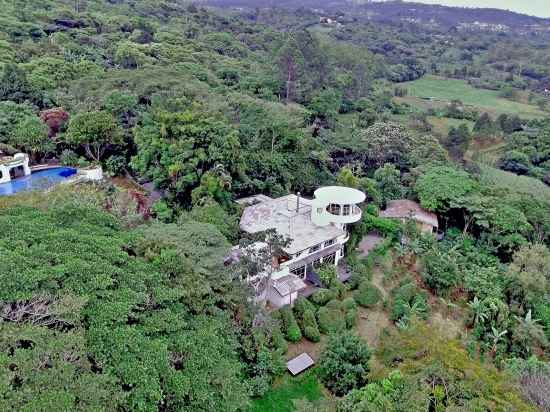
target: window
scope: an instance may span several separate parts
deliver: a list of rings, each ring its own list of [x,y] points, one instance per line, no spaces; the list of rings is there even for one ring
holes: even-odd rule
[[[326,264],[334,264],[335,262],[336,254],[334,253],[332,253],[323,258],[323,263]]]
[[[340,215],[341,210],[341,206],[337,204],[329,204],[331,205],[327,206],[327,211],[332,214],[335,215]]]
[[[331,239],[329,240],[324,243],[324,247],[328,247],[334,244],[335,243],[335,239]]]
[[[323,208],[317,208],[317,214],[322,214],[324,210]]]
[[[309,249],[309,252],[312,253],[313,253],[320,250],[322,246],[322,244],[318,244],[314,246]]]
[[[291,273],[301,278],[305,278],[306,272],[306,267],[304,266],[302,266],[291,270]]]
[[[321,258],[319,258],[314,261],[313,260],[312,266],[315,268],[319,268],[317,267],[321,266]]]
[[[349,216],[351,211],[351,206],[349,205],[344,205],[343,208],[343,215],[345,216]]]

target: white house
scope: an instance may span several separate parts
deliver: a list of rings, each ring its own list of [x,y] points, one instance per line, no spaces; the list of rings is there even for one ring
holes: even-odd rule
[[[365,201],[365,194],[355,189],[337,186],[318,188],[314,193],[314,199],[309,199],[293,194],[274,199],[261,195],[238,200],[239,204],[246,205],[240,223],[240,229],[248,233],[258,233],[272,228],[280,235],[291,239],[290,244],[284,249],[285,255],[275,261],[271,280],[271,286],[266,288],[267,296],[263,298],[278,307],[293,303],[297,299],[299,292],[307,288],[313,268],[321,264],[337,264],[344,255],[344,245],[350,239],[345,225],[360,221],[363,212],[357,205]]]
[[[31,170],[29,166],[29,159],[28,155],[22,153],[18,153],[11,157],[0,157],[0,183],[5,183],[10,182],[12,178],[12,173],[16,178],[18,174],[21,175],[27,176],[31,174]]]

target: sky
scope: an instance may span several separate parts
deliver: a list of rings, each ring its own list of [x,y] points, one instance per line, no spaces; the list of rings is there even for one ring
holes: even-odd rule
[[[432,4],[442,4],[451,6],[470,7],[497,8],[510,10],[526,14],[542,17],[550,17],[550,0],[414,0],[418,2]]]

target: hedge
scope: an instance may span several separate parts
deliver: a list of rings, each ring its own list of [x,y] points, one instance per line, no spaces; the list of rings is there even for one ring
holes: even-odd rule
[[[339,309],[331,309],[327,307],[320,307],[317,313],[317,318],[319,329],[322,333],[327,334],[345,329],[345,320],[342,311]]]

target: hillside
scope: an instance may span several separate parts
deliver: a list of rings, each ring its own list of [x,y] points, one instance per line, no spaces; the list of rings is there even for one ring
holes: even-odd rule
[[[341,1],[267,2],[190,2],[186,0],[0,0],[0,228],[0,410],[35,411],[245,412],[464,411],[547,411],[550,403],[550,145],[550,46],[545,33],[547,21],[495,10],[476,11],[393,2],[360,4]],[[290,375],[287,362],[306,352],[315,365],[299,376]],[[475,16],[487,22],[514,28],[465,27]]]

